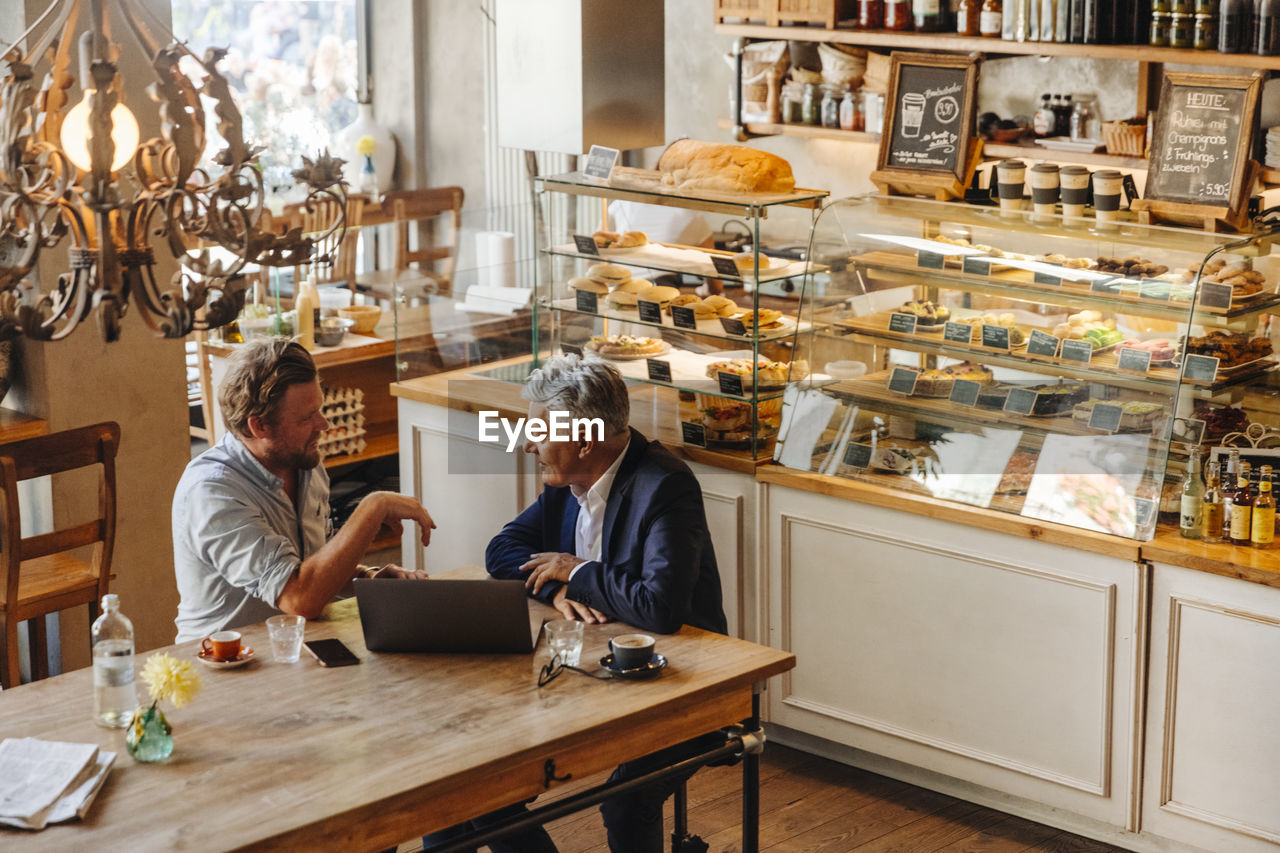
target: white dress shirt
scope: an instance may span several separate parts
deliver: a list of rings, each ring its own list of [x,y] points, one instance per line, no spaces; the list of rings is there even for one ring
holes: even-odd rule
[[[584,562],[575,567],[570,574],[570,579],[586,561],[599,560],[601,554],[602,530],[607,502],[614,480],[629,446],[630,438],[608,469],[584,493],[574,486],[570,489],[580,506],[575,525],[575,555],[584,558]]]

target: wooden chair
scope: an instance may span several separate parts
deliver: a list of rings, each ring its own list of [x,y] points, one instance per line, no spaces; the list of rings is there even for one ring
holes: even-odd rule
[[[356,290],[379,299],[391,299],[396,291],[411,298],[434,294],[447,295],[451,293],[462,223],[461,214],[465,193],[459,186],[390,192],[384,197],[381,208],[392,212],[395,237],[393,268],[376,270],[356,276]]]
[[[33,680],[48,677],[47,642],[44,619],[47,614],[88,603],[91,619],[96,619],[100,598],[107,593],[115,534],[116,514],[115,458],[120,438],[119,424],[108,422],[29,439],[0,446],[0,596],[0,633],[4,644],[0,654],[0,685],[7,689],[19,683],[18,623],[29,620]],[[22,481],[90,467],[101,464],[97,516],[88,521],[30,537],[22,537],[18,485]],[[88,561],[72,554],[90,545],[93,549]]]
[[[315,257],[327,259],[320,261],[313,261],[295,268],[294,291],[310,271],[315,273],[317,283],[342,282],[354,289],[357,254],[364,202],[361,197],[352,197],[347,201],[346,220],[347,230],[340,241],[336,233],[315,245]],[[311,211],[301,206],[296,211],[304,234],[317,234],[327,230],[336,218],[336,202],[323,201],[315,204]]]

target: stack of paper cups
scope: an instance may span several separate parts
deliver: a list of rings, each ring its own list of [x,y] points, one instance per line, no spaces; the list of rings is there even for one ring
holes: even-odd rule
[[[478,283],[483,286],[503,287],[515,285],[515,234],[508,232],[478,232],[476,236],[476,250],[478,275]]]

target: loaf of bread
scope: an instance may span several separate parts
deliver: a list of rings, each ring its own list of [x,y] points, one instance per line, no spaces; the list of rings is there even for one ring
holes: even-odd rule
[[[663,183],[681,190],[703,190],[751,193],[782,193],[794,191],[795,181],[789,162],[776,155],[742,146],[683,139],[671,144],[659,160],[658,168],[663,174]]]

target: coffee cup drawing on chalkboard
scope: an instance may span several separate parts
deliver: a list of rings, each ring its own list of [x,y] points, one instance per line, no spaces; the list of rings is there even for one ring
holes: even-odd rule
[[[902,110],[902,136],[908,138],[917,138],[920,134],[921,127],[923,123],[926,100],[924,95],[912,92],[904,93],[901,100]]]

